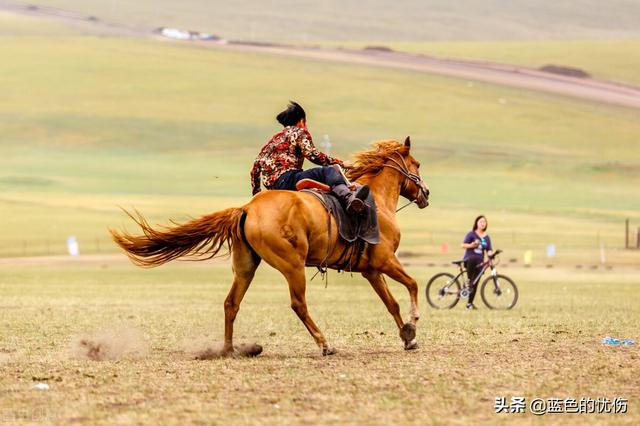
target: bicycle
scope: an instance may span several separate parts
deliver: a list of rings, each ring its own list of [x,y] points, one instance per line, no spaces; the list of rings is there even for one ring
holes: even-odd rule
[[[482,300],[488,308],[506,310],[513,308],[518,300],[518,290],[513,280],[506,276],[497,273],[496,265],[500,262],[494,262],[495,257],[503,251],[497,249],[492,255],[488,256],[488,260],[483,262],[481,271],[472,284],[477,286],[487,269],[491,269],[491,275],[483,281],[480,290]],[[456,276],[450,273],[444,272],[436,274],[429,280],[425,291],[428,302],[435,309],[451,309],[459,302],[460,298],[468,298],[471,288],[464,265],[464,259],[451,262],[461,268]],[[459,280],[462,280],[462,287]]]

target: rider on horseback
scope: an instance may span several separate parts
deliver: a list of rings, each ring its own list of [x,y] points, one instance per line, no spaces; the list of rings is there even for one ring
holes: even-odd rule
[[[295,102],[291,101],[287,108],[276,116],[277,121],[284,126],[283,130],[273,136],[261,150],[253,165],[251,172],[252,194],[256,195],[260,190],[260,180],[267,189],[296,190],[296,183],[303,179],[311,179],[327,185],[331,188],[331,192],[339,198],[342,204],[349,213],[361,213],[366,207],[364,201],[370,192],[367,185],[350,188],[341,172],[335,167],[330,165],[346,166],[344,162],[318,151],[314,145],[306,124],[306,114],[303,108]],[[316,164],[323,166],[305,170],[301,170],[305,158]]]

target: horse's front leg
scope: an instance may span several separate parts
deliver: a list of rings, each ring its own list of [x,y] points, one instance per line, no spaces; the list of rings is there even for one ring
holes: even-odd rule
[[[408,346],[418,346],[415,338],[416,324],[420,316],[418,305],[418,285],[415,279],[407,274],[397,257],[393,256],[389,261],[385,263],[381,270],[385,274],[404,285],[408,290],[410,297],[410,310],[408,323],[403,326],[402,334],[406,341],[405,349]]]
[[[400,336],[403,340],[405,345],[405,349],[415,349],[418,347],[415,335],[415,324],[408,323],[404,324],[400,314],[400,309],[398,304],[389,290],[383,275],[377,270],[363,272],[363,276],[369,281],[373,288],[381,299],[394,319],[398,327]]]

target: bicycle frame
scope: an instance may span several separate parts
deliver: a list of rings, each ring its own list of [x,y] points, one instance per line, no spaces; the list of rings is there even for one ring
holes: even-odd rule
[[[451,282],[451,283],[441,290],[447,292],[452,284],[457,281],[462,283],[462,284],[459,292],[455,292],[460,296],[465,297],[465,290],[469,289],[473,286],[478,286],[487,269],[491,268],[492,272],[491,273],[494,278],[497,274],[497,269],[495,268],[496,264],[494,262],[495,257],[503,251],[498,250],[491,256],[486,260],[482,262],[482,268],[480,272],[476,277],[473,282],[469,282],[465,275],[467,271],[464,265],[464,262],[459,263],[460,270]],[[462,281],[458,281],[462,277]]]
[[[462,288],[469,288],[472,286],[476,286],[480,281],[487,269],[492,268],[492,275],[496,275],[497,271],[493,263],[492,259],[490,259],[482,262],[482,268],[480,272],[471,284],[468,280],[464,275],[467,271],[464,265],[464,263],[460,263],[459,266],[460,270],[452,282],[452,283],[457,280],[461,277],[463,277],[462,283]]]
[[[478,265],[478,274],[470,283],[465,275],[468,271],[463,261],[452,262],[459,267],[459,271],[456,275],[446,272],[442,272],[435,275],[429,280],[425,292],[430,305],[437,309],[444,308],[452,308],[461,299],[469,297],[472,288],[478,288],[482,297],[483,302],[491,309],[511,309],[518,300],[518,291],[514,282],[509,277],[498,274],[497,267],[499,260],[495,257],[503,251],[498,249]],[[442,299],[452,295],[456,299],[448,298],[444,305],[440,305]],[[483,277],[489,268],[491,272],[489,277]]]

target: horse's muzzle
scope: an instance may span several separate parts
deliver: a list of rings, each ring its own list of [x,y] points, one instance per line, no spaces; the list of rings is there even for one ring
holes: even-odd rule
[[[419,195],[416,201],[417,206],[421,209],[425,208],[429,205],[429,201],[428,200],[430,192],[428,188],[427,189],[425,185],[419,192]]]
[[[421,193],[416,202],[417,205],[421,210],[429,205],[428,196],[421,192]]]

